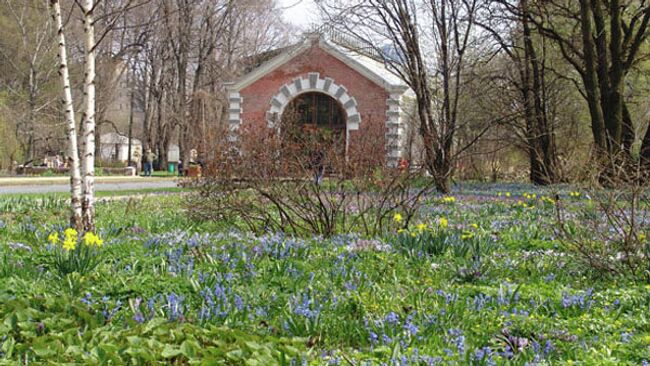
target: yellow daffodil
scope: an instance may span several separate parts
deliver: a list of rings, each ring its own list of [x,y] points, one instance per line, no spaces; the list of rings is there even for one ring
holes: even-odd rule
[[[544,196],[540,198],[542,202],[543,202],[551,204],[555,204],[555,200],[549,197],[545,196]]]
[[[87,246],[95,246],[99,247],[103,245],[103,240],[101,239],[95,234],[91,232],[87,232],[84,237],[84,244]]]
[[[75,250],[76,246],[76,239],[74,239],[70,237],[66,237],[66,238],[63,243],[63,248],[67,251]]]
[[[48,237],[48,242],[49,242],[53,245],[57,245],[59,242],[60,241],[58,233],[51,233]]]
[[[416,226],[416,227],[419,232],[424,232],[426,229],[427,225],[423,223],[421,223]]]
[[[510,192],[506,192],[505,195],[506,197],[510,197],[511,195],[511,193]]]
[[[472,223],[470,226],[474,229],[478,229],[479,227],[476,223]]]
[[[417,235],[415,232],[411,232],[413,233],[410,233],[410,236],[415,238]]]
[[[449,223],[447,219],[443,217],[440,217],[438,221],[438,225],[442,228],[447,228]]]
[[[401,214],[399,213],[395,213],[393,217],[393,222],[394,220],[397,224],[398,223],[402,222],[403,218]]]
[[[473,236],[473,234],[469,232],[464,232],[461,236],[461,240],[467,240],[472,238]]]
[[[447,196],[442,198],[442,202],[445,203],[449,204],[454,203],[456,202],[456,198],[452,196]]]
[[[78,235],[78,231],[73,228],[67,228],[64,232],[65,237],[68,238],[76,238]]]

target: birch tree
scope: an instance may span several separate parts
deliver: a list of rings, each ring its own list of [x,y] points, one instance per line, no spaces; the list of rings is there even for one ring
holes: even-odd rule
[[[59,0],[51,0],[50,3],[57,27],[59,46],[60,75],[63,87],[63,98],[67,127],[68,147],[70,158],[72,225],[85,231],[94,231],[94,163],[95,141],[95,52],[94,24],[93,13],[95,4],[95,0],[85,0],[78,4],[83,13],[84,35],[84,76],[83,91],[82,138],[81,150],[79,152],[75,116],[73,106],[67,57],[64,27]]]
[[[90,231],[94,231],[94,179],[95,147],[95,49],[94,20],[93,13],[95,5],[95,0],[84,0],[78,3],[83,13],[84,35],[84,50],[85,54],[84,63],[84,67],[83,106],[84,110],[82,118],[83,134],[83,152],[81,169],[82,177],[82,186],[83,198],[82,196],[83,225],[85,230]]]
[[[71,226],[79,230],[83,230],[82,211],[82,189],[77,135],[74,108],[71,90],[69,70],[67,60],[67,54],[64,27],[59,0],[51,0],[50,3],[58,36],[59,74],[61,81],[63,95],[62,100],[64,107],[67,132],[71,187]]]

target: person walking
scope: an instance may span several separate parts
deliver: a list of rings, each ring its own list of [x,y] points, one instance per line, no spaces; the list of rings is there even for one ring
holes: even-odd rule
[[[157,157],[151,150],[152,149],[147,149],[143,157],[144,167],[144,176],[151,176],[153,168],[153,163]]]

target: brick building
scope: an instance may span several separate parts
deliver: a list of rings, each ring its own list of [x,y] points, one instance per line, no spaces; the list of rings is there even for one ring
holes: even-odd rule
[[[236,141],[247,126],[265,126],[270,129],[277,128],[289,110],[297,112],[299,122],[315,129],[325,128],[335,132],[343,141],[346,158],[355,159],[360,156],[371,156],[376,163],[395,166],[403,155],[405,126],[401,107],[409,89],[400,79],[386,69],[380,59],[367,52],[352,51],[352,48],[321,34],[309,34],[299,43],[276,52],[275,56],[227,86],[229,97],[229,126],[231,133],[231,140]]]

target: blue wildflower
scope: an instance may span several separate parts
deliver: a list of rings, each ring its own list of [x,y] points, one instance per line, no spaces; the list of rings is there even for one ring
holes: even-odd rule
[[[385,322],[393,326],[395,326],[399,324],[399,315],[394,312],[390,312],[385,318]]]

